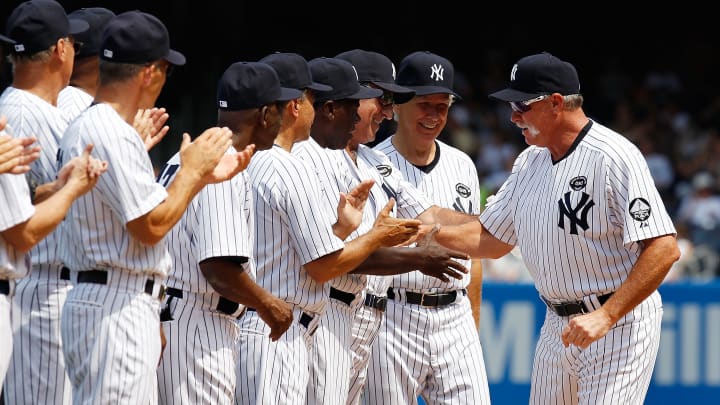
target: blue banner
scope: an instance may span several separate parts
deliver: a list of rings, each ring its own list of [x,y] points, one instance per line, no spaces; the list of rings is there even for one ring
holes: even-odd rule
[[[686,403],[691,404],[718,403],[720,396],[720,281],[705,284],[682,283],[664,284],[659,289],[663,299],[664,315],[660,348],[651,383],[645,404],[667,404]],[[480,333],[492,401],[496,404],[517,404],[528,403],[532,365],[536,340],[545,314],[545,307],[533,286],[526,284],[508,284],[485,281],[483,287],[483,297]]]

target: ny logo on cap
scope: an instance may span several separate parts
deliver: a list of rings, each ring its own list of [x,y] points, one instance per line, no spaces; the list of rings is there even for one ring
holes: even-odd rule
[[[511,81],[515,81],[516,77],[516,73],[519,65],[515,64],[512,69],[511,72],[510,79]]]
[[[444,69],[442,65],[434,64],[431,67],[431,73],[430,78],[435,80],[438,81],[444,81],[443,77]]]

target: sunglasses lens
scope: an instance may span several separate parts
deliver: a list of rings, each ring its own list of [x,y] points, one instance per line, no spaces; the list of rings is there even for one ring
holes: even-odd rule
[[[510,102],[510,105],[513,110],[519,113],[523,113],[529,111],[530,107],[522,102]]]

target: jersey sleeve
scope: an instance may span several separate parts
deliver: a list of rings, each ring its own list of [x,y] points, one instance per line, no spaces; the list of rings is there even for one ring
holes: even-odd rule
[[[507,244],[515,246],[517,243],[517,235],[515,229],[514,218],[513,214],[516,209],[516,197],[514,193],[520,170],[525,159],[526,155],[523,153],[515,160],[511,173],[499,189],[496,194],[488,197],[485,208],[480,215],[480,221],[483,225],[494,237]]]
[[[609,204],[613,209],[613,215],[618,222],[622,223],[624,228],[623,243],[628,244],[655,237],[676,233],[676,230],[656,187],[648,166],[640,151],[636,148],[630,148],[623,157],[610,160],[607,178]]]
[[[4,231],[14,226],[24,222],[31,218],[35,212],[35,208],[31,201],[30,196],[29,189],[24,175],[18,174],[6,174],[0,174],[0,202],[3,208],[0,212],[0,231]]]

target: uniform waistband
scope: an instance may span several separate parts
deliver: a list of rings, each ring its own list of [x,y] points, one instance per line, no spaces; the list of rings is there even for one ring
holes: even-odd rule
[[[467,291],[465,288],[451,291],[434,293],[420,293],[407,290],[396,290],[391,287],[387,292],[387,297],[390,299],[411,304],[419,305],[425,307],[437,307],[446,306],[455,303],[459,296],[467,296]]]
[[[383,297],[374,295],[375,294],[366,293],[363,305],[373,308],[377,309],[382,312],[385,311],[387,304],[387,297]],[[330,298],[336,299],[350,306],[357,296],[355,294],[347,292],[331,287],[330,290]]]
[[[118,285],[122,284],[129,289],[135,289],[140,290],[158,300],[163,300],[165,296],[165,286],[159,281],[157,281],[153,278],[148,278],[142,275],[137,275],[125,273],[123,274],[118,274],[104,270],[95,270],[78,271],[76,279],[76,283],[88,283],[104,285]]]
[[[591,312],[598,308],[591,308],[584,299],[574,301],[558,302],[553,302],[541,295],[540,297],[547,306],[547,307],[558,315],[562,317],[578,314],[582,314]],[[595,297],[601,306],[613,295],[613,292]]]
[[[217,311],[238,319],[244,314],[245,308],[243,305],[219,295],[215,294],[218,297],[217,302],[213,307]],[[185,297],[185,291],[171,287],[166,287],[166,296],[182,299]]]

